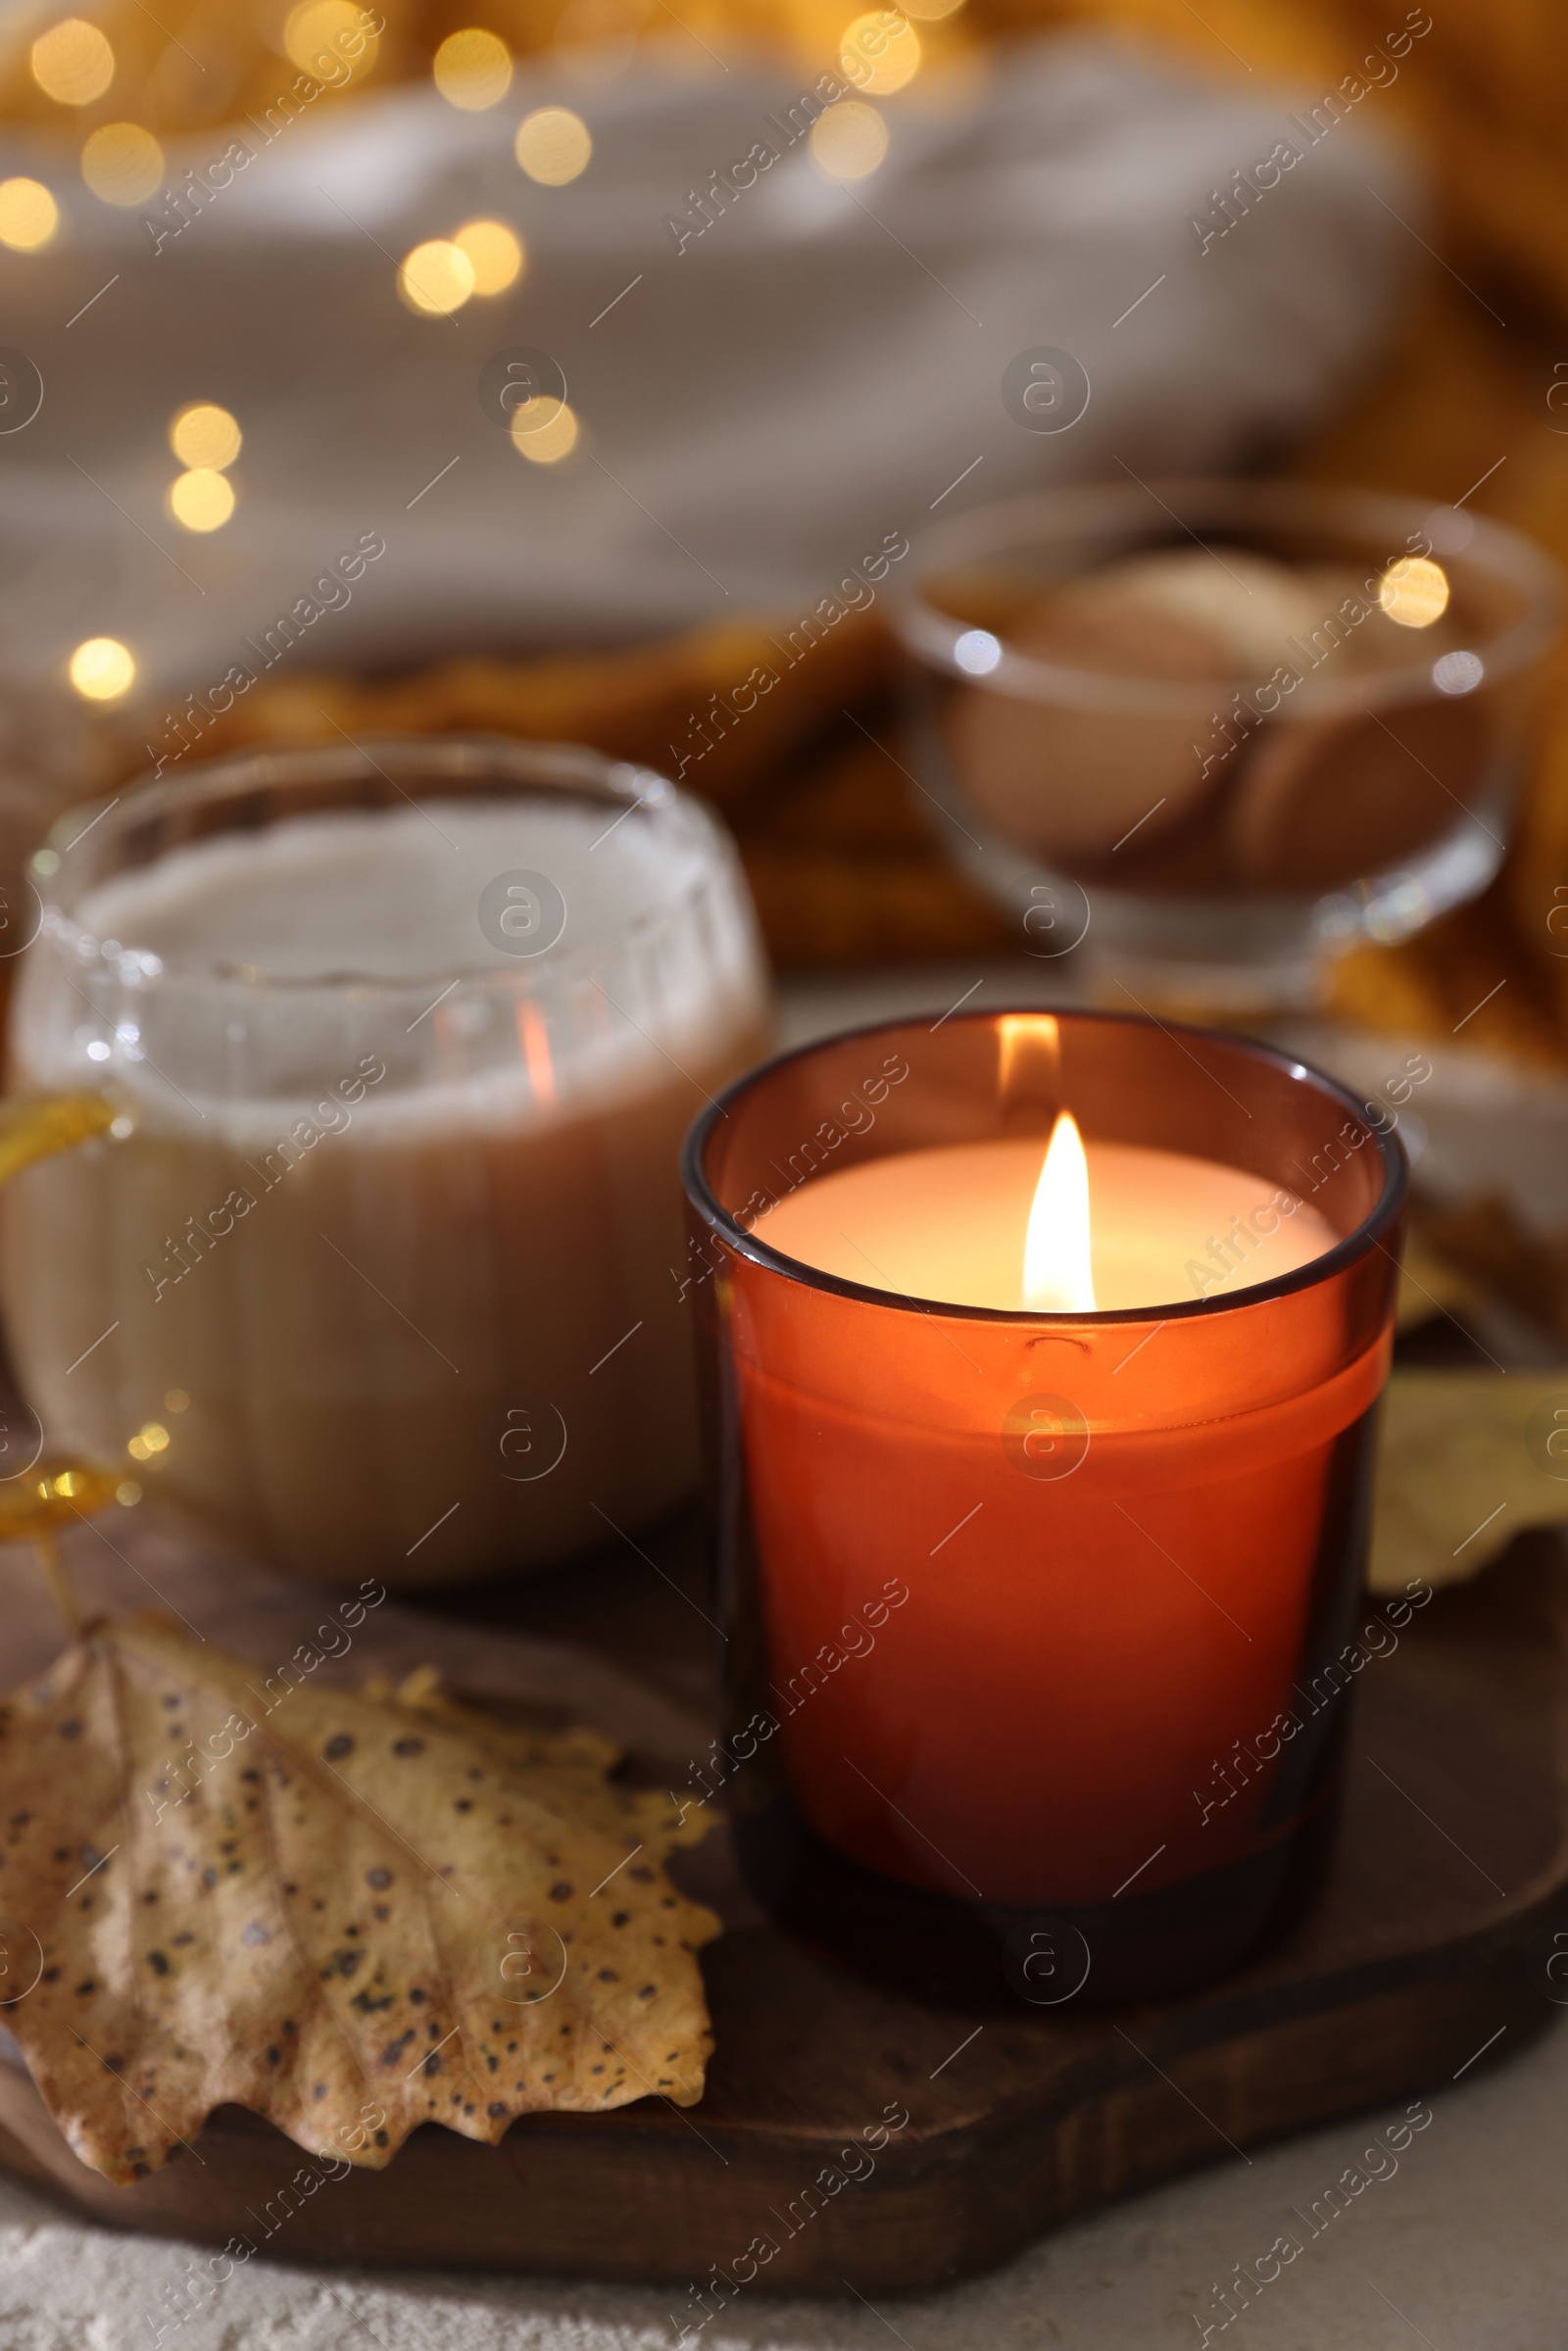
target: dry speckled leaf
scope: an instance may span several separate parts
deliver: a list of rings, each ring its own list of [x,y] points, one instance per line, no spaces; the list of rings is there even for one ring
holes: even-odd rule
[[[482,1747],[503,1771],[527,1770],[529,1788],[570,1819],[601,1829],[607,1836],[645,1839],[658,1853],[700,1843],[711,1830],[712,1819],[688,1799],[672,1811],[670,1791],[649,1791],[611,1784],[607,1776],[620,1760],[620,1751],[605,1737],[581,1726],[563,1731],[542,1731],[462,1702],[445,1690],[439,1668],[424,1665],[395,1686],[375,1680],[365,1685],[365,1692],[420,1720],[436,1720]]]
[[[1521,1530],[1568,1520],[1568,1372],[1424,1370],[1396,1370],[1385,1394],[1369,1582],[1374,1592],[1398,1592],[1417,1577],[1435,1586],[1463,1580],[1491,1562]]]
[[[1418,1233],[1408,1233],[1401,1261],[1396,1322],[1400,1332],[1415,1328],[1439,1314],[1463,1317],[1474,1314],[1484,1306],[1484,1294],[1476,1282],[1445,1256],[1426,1247]]]
[[[0,1922],[16,1978],[38,1978],[3,2014],[51,2111],[80,2159],[121,2183],[156,2168],[224,2101],[262,2114],[300,2144],[377,2169],[426,2120],[494,2143],[516,2114],[545,2109],[604,2110],[656,2091],[682,2105],[700,2098],[710,2038],[696,1949],[720,1931],[712,1914],[677,1894],[660,1866],[679,1829],[665,1797],[626,1795],[605,1784],[617,1752],[592,1733],[490,1732],[425,1688],[415,1705],[282,1683],[147,1617],[99,1629],[0,1711]]]

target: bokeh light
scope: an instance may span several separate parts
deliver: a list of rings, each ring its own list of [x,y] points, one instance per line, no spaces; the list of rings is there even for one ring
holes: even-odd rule
[[[582,119],[568,108],[549,107],[534,111],[523,120],[515,135],[514,150],[516,161],[525,173],[539,184],[554,186],[565,185],[582,173],[592,156],[592,138]]]
[[[86,699],[98,702],[112,701],[124,693],[135,679],[136,666],[130,652],[122,642],[109,637],[96,637],[79,644],[70,659],[69,673],[72,686]]]
[[[78,18],[69,18],[58,23],[32,42],[30,53],[32,77],[45,95],[64,105],[88,106],[104,94],[115,76],[115,56],[109,40],[98,26]]]
[[[0,242],[15,251],[29,253],[39,251],[51,242],[59,226],[59,209],[50,191],[41,182],[25,177],[13,177],[0,183]]]
[[[889,12],[880,10],[859,16],[846,27],[841,44],[841,69],[858,91],[885,95],[903,88],[918,72],[922,53],[918,35],[905,18],[890,29]]]
[[[338,70],[366,71],[374,61],[378,43],[376,34],[369,29],[367,13],[350,0],[299,0],[284,22],[282,45],[294,65],[334,82],[347,76]],[[335,62],[331,75],[321,76],[318,70],[330,56]],[[352,48],[345,45],[345,35],[356,35]]]
[[[481,219],[467,222],[456,232],[453,242],[468,262],[473,274],[473,293],[487,298],[502,293],[517,279],[525,265],[525,248],[512,227],[495,220]]]
[[[906,16],[921,22],[940,22],[956,14],[958,8],[963,5],[963,0],[900,0],[903,13]]]
[[[449,316],[464,306],[475,291],[474,269],[466,255],[453,241],[431,240],[415,247],[404,260],[399,272],[398,291],[408,308],[422,316]]]
[[[567,402],[541,395],[519,405],[513,414],[510,431],[514,445],[531,464],[554,465],[570,454],[580,436],[580,423]]]
[[[210,468],[221,471],[236,461],[242,445],[242,431],[232,414],[218,404],[198,401],[181,408],[172,420],[169,435],[170,447],[184,466],[195,468]]]
[[[1442,566],[1426,558],[1412,557],[1399,559],[1389,566],[1379,583],[1379,602],[1386,615],[1403,627],[1418,628],[1429,626],[1441,616],[1449,602],[1449,582]]]
[[[1480,657],[1469,649],[1452,651],[1443,656],[1434,663],[1432,673],[1434,683],[1446,695],[1460,696],[1473,692],[1482,684],[1485,676],[1485,666]]]
[[[960,668],[970,675],[987,675],[1001,664],[1004,648],[998,638],[988,630],[974,628],[963,632],[954,646],[954,658]]]
[[[505,42],[492,32],[481,28],[467,28],[449,35],[438,47],[431,70],[436,88],[449,103],[465,111],[483,111],[497,104],[507,93],[513,74],[512,56]]]
[[[177,476],[169,493],[169,507],[173,517],[184,529],[203,534],[220,528],[231,517],[236,502],[233,487],[222,472],[209,467],[194,467]]]
[[[81,156],[81,174],[89,189],[103,201],[125,209],[141,203],[162,185],[165,169],[163,150],[155,135],[140,125],[126,122],[102,125],[85,141]]]
[[[813,123],[808,143],[813,160],[829,176],[845,182],[862,179],[875,171],[887,155],[889,136],[885,120],[875,107],[858,100],[842,100]]]

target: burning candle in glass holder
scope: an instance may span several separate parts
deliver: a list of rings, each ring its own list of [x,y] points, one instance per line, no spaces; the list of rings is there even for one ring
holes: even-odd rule
[[[818,1942],[923,1982],[1049,1999],[1170,1990],[1232,1964],[1309,1891],[1331,1819],[1344,1706],[1298,1695],[1343,1643],[1364,1564],[1375,1402],[1388,1368],[1405,1172],[1389,1125],[1316,1075],[1253,1043],[1101,1014],[1004,1014],[870,1030],[788,1055],[743,1081],[692,1132],[686,1165],[711,1340],[715,1483],[733,1664],[731,1743],[742,1858],[761,1897]]]

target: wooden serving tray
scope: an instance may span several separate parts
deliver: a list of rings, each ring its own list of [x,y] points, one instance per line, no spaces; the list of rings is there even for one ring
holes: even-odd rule
[[[494,2150],[426,2126],[382,2174],[357,2173],[301,2200],[279,2196],[305,2158],[269,2126],[233,2108],[214,2116],[194,2150],[131,2188],[112,2188],[70,2154],[14,2052],[0,2068],[0,2164],[104,2224],[220,2244],[238,2235],[290,2261],[510,2270],[669,2282],[678,2326],[720,2307],[687,2294],[718,2271],[762,2292],[871,2294],[926,2287],[985,2270],[1068,2216],[1259,2141],[1426,2089],[1511,2052],[1552,2018],[1551,1933],[1568,1923],[1568,1828],[1561,1717],[1567,1596],[1557,1543],[1529,1536],[1497,1569],[1434,1600],[1360,1677],[1344,1829],[1325,1898],[1285,1945],[1221,1984],[1168,2005],[965,2015],[846,1977],[783,1937],[748,1904],[718,1837],[691,1858],[692,1888],[723,1909],[731,1931],[704,1954],[717,2042],[705,2100],[688,2111],[650,2099],[604,2116],[522,2118]],[[550,1698],[614,1732],[675,1775],[705,1746],[703,1647],[687,1534],[655,1548],[496,1596],[459,1595],[467,1619],[388,1603],[368,1624],[352,1675],[435,1658],[457,1684],[498,1698]],[[150,1551],[143,1543],[135,1566],[213,1637],[263,1656],[320,1613],[320,1597]],[[7,1619],[5,1665],[29,1671],[59,1642],[45,1626]],[[74,1539],[83,1575],[101,1575],[120,1605],[145,1598],[83,1535]],[[611,1625],[623,1662],[560,1637]]]

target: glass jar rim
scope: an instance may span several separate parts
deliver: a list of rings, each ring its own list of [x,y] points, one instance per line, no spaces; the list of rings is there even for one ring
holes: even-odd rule
[[[1544,548],[1506,524],[1425,500],[1361,489],[1272,480],[1186,478],[1165,481],[1077,485],[1025,493],[965,510],[934,525],[912,544],[907,571],[890,587],[890,619],[906,651],[971,688],[1099,712],[1189,713],[1195,685],[1091,670],[1021,652],[998,634],[996,661],[981,673],[964,666],[955,649],[972,627],[932,603],[922,583],[933,567],[1100,529],[1159,525],[1158,507],[1183,529],[1181,506],[1211,507],[1234,526],[1324,527],[1362,539],[1380,533],[1391,541],[1385,566],[1413,552],[1403,543],[1437,513],[1455,513],[1469,528],[1463,546],[1432,549],[1439,559],[1471,559],[1519,587],[1526,608],[1497,634],[1478,633],[1488,684],[1516,675],[1549,648],[1561,623],[1565,574]],[[1441,698],[1429,661],[1417,660],[1380,674],[1299,680],[1313,715],[1329,716]],[[1239,672],[1196,682],[1206,693],[1246,692],[1267,682]]]
[[[995,1308],[923,1298],[833,1275],[772,1248],[747,1229],[717,1200],[705,1167],[708,1145],[732,1105],[780,1071],[830,1046],[894,1035],[917,1024],[907,1019],[870,1021],[779,1053],[730,1085],[693,1122],[682,1147],[681,1173],[686,1195],[695,1210],[725,1245],[762,1269],[832,1296],[896,1311],[1019,1328],[1133,1325],[1203,1318],[1258,1306],[1315,1287],[1348,1267],[1398,1219],[1409,1193],[1409,1161],[1396,1133],[1371,1127],[1355,1099],[1342,1083],[1298,1056],[1241,1034],[1177,1022],[1150,1022],[1144,1014],[1096,1007],[1010,1005],[948,1016],[958,1026],[1023,1015],[1131,1027],[1158,1026],[1177,1042],[1189,1037],[1251,1055],[1295,1083],[1310,1082],[1345,1107],[1377,1148],[1384,1177],[1376,1200],[1354,1229],[1301,1267],[1230,1294],[1143,1307],[1053,1312],[1031,1308]]]
[[[180,776],[165,780],[152,770],[120,793],[77,804],[62,814],[28,863],[28,877],[42,900],[40,927],[85,962],[106,958],[138,988],[262,989],[280,994],[353,994],[361,1002],[393,999],[444,982],[514,995],[558,988],[625,952],[628,942],[680,921],[714,877],[711,864],[727,862],[728,840],[704,805],[655,769],[581,745],[477,732],[369,734],[346,744],[295,743],[246,748],[195,762]],[[277,786],[317,781],[325,786],[365,777],[367,760],[405,801],[411,799],[380,761],[425,768],[432,779],[499,778],[522,792],[557,793],[620,810],[613,824],[642,810],[666,830],[677,824],[708,860],[708,868],[622,924],[612,940],[592,939],[537,963],[446,962],[397,978],[339,969],[304,974],[157,955],[100,938],[46,892],[65,856],[117,809],[119,813],[103,841],[122,835],[150,819]],[[308,811],[279,810],[274,822]],[[186,844],[177,841],[146,862]],[[94,874],[79,889],[106,877]]]

